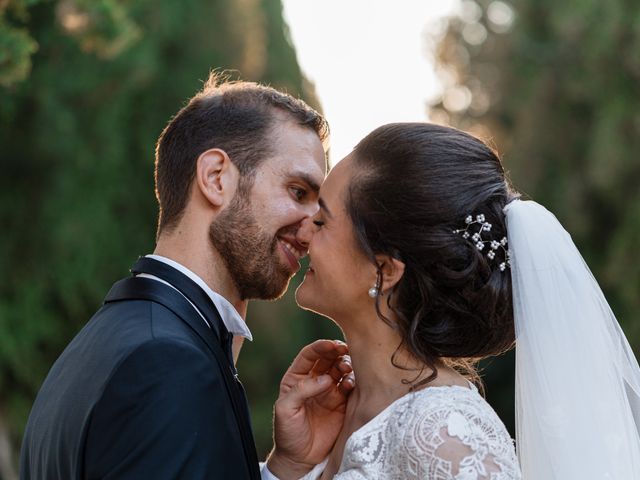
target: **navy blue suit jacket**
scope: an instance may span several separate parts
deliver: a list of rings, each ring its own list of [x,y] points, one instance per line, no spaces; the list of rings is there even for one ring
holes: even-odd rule
[[[243,441],[243,422],[249,423],[246,401],[239,410],[233,396],[241,386],[228,384],[231,365],[223,365],[212,349],[220,348],[220,340],[179,292],[152,279],[130,278],[116,284],[102,307],[70,343],[52,367],[37,396],[26,427],[21,454],[21,480],[121,479],[254,479],[259,477],[254,445]],[[190,279],[171,267],[165,266],[182,277],[178,282]],[[207,319],[219,328],[226,330],[216,319]],[[198,305],[200,311],[205,312],[210,306]],[[240,422],[237,415],[247,417]]]

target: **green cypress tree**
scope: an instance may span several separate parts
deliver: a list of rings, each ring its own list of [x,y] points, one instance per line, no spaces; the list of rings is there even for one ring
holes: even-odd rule
[[[433,117],[492,140],[499,149],[516,187],[553,211],[571,234],[602,288],[636,352],[640,351],[640,323],[636,321],[640,308],[640,257],[635,253],[640,244],[640,114],[640,55],[640,4],[618,0],[603,2],[580,0],[553,2],[546,0],[464,0],[459,15],[449,19],[438,47],[439,68],[445,87],[441,101],[433,106]],[[498,360],[488,368],[489,392],[507,423],[512,424],[512,382],[504,379],[513,377],[511,366]]]
[[[125,275],[136,256],[153,251],[157,209],[153,189],[153,164],[155,141],[168,120],[200,86],[212,68],[235,70],[242,79],[266,82],[317,103],[299,68],[283,21],[281,0],[186,0],[179,2],[140,0],[129,1],[109,0],[17,0],[0,3],[0,225],[0,376],[0,478],[12,478],[16,471],[4,457],[15,457],[32,400],[54,359],[99,306],[111,283]],[[270,413],[278,382],[300,341],[279,349],[281,337],[245,349],[246,383],[257,412],[256,433],[262,453],[270,446]],[[253,317],[275,316],[278,322],[297,322],[290,301],[262,314],[260,306],[251,312]],[[285,352],[275,356],[278,362],[256,362],[256,355],[272,350]],[[3,456],[3,441],[9,439],[14,453]]]

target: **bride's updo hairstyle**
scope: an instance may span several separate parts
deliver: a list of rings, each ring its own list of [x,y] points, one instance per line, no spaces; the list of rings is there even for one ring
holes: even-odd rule
[[[437,366],[450,365],[478,381],[472,364],[479,359],[505,352],[513,346],[515,339],[512,304],[510,269],[500,270],[498,261],[487,257],[488,248],[479,251],[474,242],[453,231],[466,228],[465,218],[482,214],[493,227],[483,238],[498,241],[507,235],[503,207],[518,195],[511,189],[497,154],[482,141],[457,129],[425,123],[394,123],[377,128],[359,143],[352,154],[354,175],[345,201],[358,244],[375,265],[375,254],[389,254],[405,263],[405,274],[392,290],[376,298],[377,315],[401,333],[403,347],[434,371],[429,377],[413,384],[412,389],[435,379]],[[386,301],[398,320],[385,319],[380,310],[380,301]]]

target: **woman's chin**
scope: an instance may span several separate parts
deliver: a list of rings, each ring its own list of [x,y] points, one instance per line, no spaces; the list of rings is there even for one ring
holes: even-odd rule
[[[313,290],[308,284],[305,280],[300,284],[295,293],[295,297],[297,305],[301,308],[307,310],[313,311],[317,313],[321,313],[318,309],[318,299]]]

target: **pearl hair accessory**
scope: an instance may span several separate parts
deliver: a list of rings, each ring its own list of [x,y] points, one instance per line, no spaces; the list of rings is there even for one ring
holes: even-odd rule
[[[490,232],[492,227],[491,223],[485,221],[484,213],[475,216],[469,215],[465,218],[466,228],[462,229],[453,230],[453,234],[460,234],[463,238],[472,242],[479,251],[485,250],[485,244],[489,244],[489,249],[485,255],[491,260],[495,259],[497,250],[501,249],[504,253],[505,260],[499,264],[500,271],[505,271],[507,267],[511,267],[509,250],[507,248],[507,237],[504,237],[498,241],[485,239],[482,236],[484,232]],[[473,233],[468,230],[474,225],[479,225],[479,230]]]

